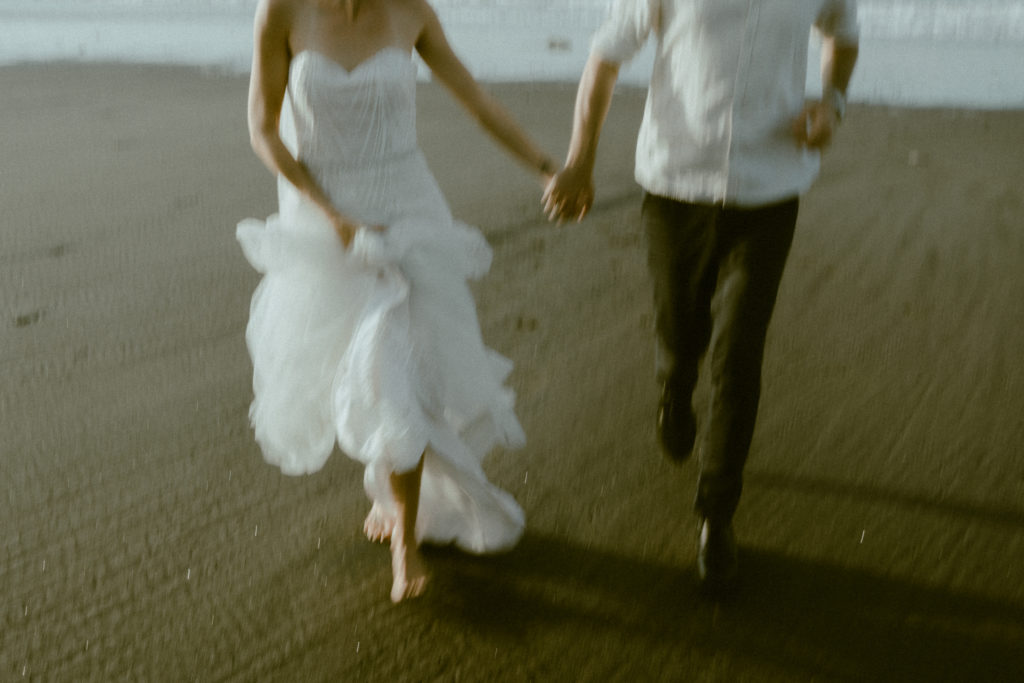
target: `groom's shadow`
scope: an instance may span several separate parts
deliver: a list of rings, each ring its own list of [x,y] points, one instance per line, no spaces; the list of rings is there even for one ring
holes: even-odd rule
[[[741,550],[742,579],[729,596],[715,600],[700,595],[691,567],[645,561],[576,545],[559,538],[528,533],[512,553],[490,558],[471,557],[446,549],[428,551],[437,581],[425,606],[437,619],[464,621],[467,628],[521,637],[533,628],[570,627],[582,642],[643,647],[647,653],[690,647],[697,657],[722,656],[741,659],[804,680],[821,676],[827,680],[880,681],[1024,681],[1024,609],[980,597],[962,595],[819,562],[811,562],[755,550]]]

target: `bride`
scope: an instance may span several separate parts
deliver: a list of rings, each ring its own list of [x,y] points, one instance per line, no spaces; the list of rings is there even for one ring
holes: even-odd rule
[[[254,368],[254,397],[249,416],[264,457],[290,475],[320,470],[336,443],[347,455],[365,464],[364,486],[373,503],[363,527],[370,540],[390,542],[393,576],[391,599],[396,602],[422,594],[428,575],[417,547],[422,542],[451,543],[476,554],[514,546],[523,531],[523,512],[511,496],[488,482],[480,463],[493,446],[518,447],[525,438],[514,411],[514,395],[504,384],[512,363],[484,346],[467,280],[481,277],[490,267],[491,250],[478,230],[454,221],[417,145],[415,123],[416,51],[440,82],[501,145],[546,181],[555,167],[500,106],[482,90],[450,48],[437,17],[425,0],[261,0],[255,19],[255,43],[248,109],[252,147],[278,179],[279,211],[265,221],[243,220],[236,231],[247,258],[264,275],[253,297],[246,337]]]

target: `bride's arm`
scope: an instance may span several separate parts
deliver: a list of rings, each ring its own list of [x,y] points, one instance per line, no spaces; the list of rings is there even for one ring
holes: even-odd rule
[[[287,85],[291,57],[288,39],[292,16],[291,3],[287,0],[262,0],[256,13],[254,28],[254,48],[248,100],[248,125],[251,145],[259,158],[271,171],[284,177],[303,195],[323,210],[346,246],[350,243],[357,226],[333,206],[326,194],[303,163],[295,158],[281,140],[279,132],[280,115]]]
[[[439,20],[427,3],[423,1],[424,25],[415,46],[418,53],[437,78],[470,113],[486,131],[511,153],[547,181],[557,169],[552,159],[532,141],[507,111],[491,96],[483,90],[451,49]]]

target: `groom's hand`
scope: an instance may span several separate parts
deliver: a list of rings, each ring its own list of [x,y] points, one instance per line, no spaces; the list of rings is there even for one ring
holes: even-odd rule
[[[568,166],[553,176],[546,186],[542,199],[545,213],[550,221],[556,221],[560,224],[568,220],[581,221],[586,215],[594,202],[594,189],[591,172]]]
[[[804,106],[799,116],[794,119],[792,125],[792,132],[794,137],[799,145],[806,148],[824,150],[831,142],[839,119],[836,111],[829,103],[820,101],[811,101]]]

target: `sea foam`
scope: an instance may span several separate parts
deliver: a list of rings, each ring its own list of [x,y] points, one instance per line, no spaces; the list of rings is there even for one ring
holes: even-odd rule
[[[1018,73],[1024,60],[1024,0],[859,0],[859,19],[862,31],[861,56],[851,91],[851,99],[880,103],[1005,108],[1024,108],[1024,81]],[[251,20],[258,0],[0,0],[0,64],[62,60],[184,64],[242,73],[248,70],[252,45]],[[454,47],[478,78],[494,81],[530,80],[571,81],[577,79],[588,52],[590,37],[604,16],[607,0],[433,0]],[[650,72],[651,46],[622,70],[622,81],[642,86]],[[817,91],[815,67],[809,68],[808,92]]]

